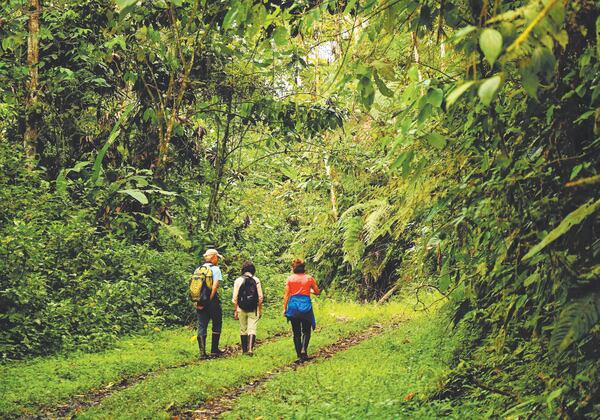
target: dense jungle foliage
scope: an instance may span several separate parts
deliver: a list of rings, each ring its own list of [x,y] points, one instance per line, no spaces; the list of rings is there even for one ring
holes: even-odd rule
[[[306,257],[310,271],[336,299],[386,299],[396,291],[423,295],[435,289],[443,295],[451,324],[468,332],[455,349],[455,368],[437,397],[460,394],[470,384],[482,384],[511,398],[514,381],[521,380],[535,396],[508,406],[510,415],[600,416],[600,287],[598,197],[600,146],[600,4],[595,1],[388,0],[260,1],[234,0],[55,0],[7,0],[0,4],[0,352],[3,361],[76,350],[93,351],[111,346],[117,337],[142,330],[189,323],[193,316],[187,294],[187,279],[207,246],[216,246],[224,255],[225,297],[244,259],[252,258],[265,285],[267,305],[278,304],[291,257]]]

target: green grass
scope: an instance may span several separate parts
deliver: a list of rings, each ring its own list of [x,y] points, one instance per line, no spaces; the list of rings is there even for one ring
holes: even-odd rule
[[[337,354],[335,357],[304,366],[296,371],[290,371],[277,376],[259,387],[255,392],[242,396],[233,411],[227,414],[226,418],[300,418],[304,419],[327,418],[411,418],[463,417],[468,418],[481,417],[486,411],[479,401],[425,401],[425,395],[438,387],[441,380],[449,371],[448,363],[457,338],[446,329],[447,323],[441,316],[421,316],[401,325],[398,329],[390,331]]]
[[[284,338],[264,345],[257,349],[256,354],[253,358],[242,356],[225,359],[218,359],[199,364],[169,370],[116,393],[102,401],[98,406],[77,416],[85,418],[164,418],[169,417],[168,409],[173,406],[199,405],[206,399],[220,395],[225,388],[236,387],[255,377],[261,376],[275,368],[289,364],[295,360],[295,352],[290,338]],[[317,303],[316,308],[318,322],[322,329],[314,334],[310,350],[314,352],[319,348],[335,342],[338,338],[363,329],[376,322],[389,319],[394,315],[405,311],[403,307],[397,304],[381,306],[349,304]]]
[[[179,329],[151,332],[145,335],[125,338],[119,341],[116,347],[99,353],[76,353],[68,355],[45,358],[37,358],[29,361],[12,363],[0,366],[0,417],[8,415],[23,415],[35,413],[44,406],[54,405],[75,395],[82,394],[125,378],[165,367],[193,361],[197,358],[196,329],[180,328]],[[279,331],[288,330],[285,324],[274,312],[271,317],[264,317],[259,324],[258,339],[265,338]],[[235,344],[239,341],[238,321],[225,318],[221,342],[223,346]]]

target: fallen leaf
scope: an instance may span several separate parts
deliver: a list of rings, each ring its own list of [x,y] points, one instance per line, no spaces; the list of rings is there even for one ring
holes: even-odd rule
[[[404,397],[404,401],[411,401],[413,399],[416,394],[415,392],[411,392],[409,393]]]

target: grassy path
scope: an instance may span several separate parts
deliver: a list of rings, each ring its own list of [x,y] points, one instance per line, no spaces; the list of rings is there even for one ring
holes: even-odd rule
[[[141,379],[152,372],[159,372],[166,369],[188,365],[197,361],[197,346],[195,340],[195,329],[181,328],[150,333],[146,335],[121,339],[115,348],[97,353],[76,353],[65,356],[39,358],[24,362],[16,362],[0,366],[0,417],[13,416],[34,416],[43,413],[59,415],[68,412],[70,407],[80,402],[97,399],[101,396]],[[260,340],[287,331],[287,326],[279,319],[267,318],[261,321],[261,329],[258,336]],[[232,347],[239,340],[237,332],[237,321],[225,320],[222,342],[224,346]]]
[[[51,417],[72,416],[110,418],[153,417],[168,417],[172,407],[196,406],[207,398],[213,398],[221,394],[225,388],[231,388],[252,378],[261,376],[273,369],[291,363],[294,358],[291,340],[279,336],[290,328],[282,318],[273,319],[265,318],[260,323],[259,338],[264,342],[257,350],[257,355],[251,359],[232,352],[231,357],[199,362],[196,358],[195,330],[187,329],[170,330],[122,340],[116,348],[96,354],[73,354],[69,356],[46,358],[0,366],[0,417]],[[399,304],[384,307],[316,302],[315,307],[322,332],[316,334],[311,346],[313,350],[331,344],[341,337],[352,334],[404,310]],[[238,341],[237,322],[227,320],[224,327],[223,344],[230,347]]]
[[[279,339],[266,344],[257,349],[255,356],[251,358],[240,355],[236,357],[210,360],[206,362],[167,371],[162,374],[145,380],[112,395],[87,411],[77,414],[82,418],[170,418],[172,410],[180,411],[186,407],[197,407],[207,400],[214,398],[255,378],[259,378],[278,368],[291,364],[296,359],[290,339]],[[317,315],[321,328],[311,342],[312,352],[336,342],[339,338],[351,335],[363,330],[376,323],[391,319],[403,310],[399,305],[391,305],[383,307],[350,304],[329,304],[321,308],[317,307]]]
[[[436,316],[422,316],[405,323],[399,328],[390,330],[341,352],[336,353],[334,357],[318,360],[299,369],[275,375],[240,396],[230,411],[224,414],[225,418],[239,419],[262,418],[290,418],[299,419],[396,418],[417,419],[446,417],[451,418],[482,418],[493,406],[492,400],[428,400],[427,396],[443,386],[444,375],[449,371],[449,361],[456,337],[447,330],[447,322]]]
[[[333,357],[339,352],[343,351],[364,341],[372,338],[390,329],[396,328],[401,322],[399,319],[386,324],[375,324],[366,329],[346,337],[341,338],[329,345],[321,348],[311,356],[310,360],[302,363],[295,361],[290,364],[275,369],[263,376],[252,380],[237,388],[232,389],[224,393],[217,397],[204,402],[201,406],[196,409],[184,409],[176,408],[169,410],[174,418],[183,419],[210,419],[215,418],[229,411],[233,408],[237,398],[247,393],[251,392],[264,383],[285,372],[296,371],[320,359],[324,359]]]

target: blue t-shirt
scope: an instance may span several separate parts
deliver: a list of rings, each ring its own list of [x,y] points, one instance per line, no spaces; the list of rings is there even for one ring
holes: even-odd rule
[[[210,266],[211,268],[213,278],[213,282],[219,283],[217,282],[222,281],[222,273],[219,267],[211,264]]]
[[[223,279],[222,277],[222,273],[219,267],[214,265],[210,263],[206,263],[202,266],[207,266],[211,268],[212,274],[212,279],[214,283],[217,283]]]

